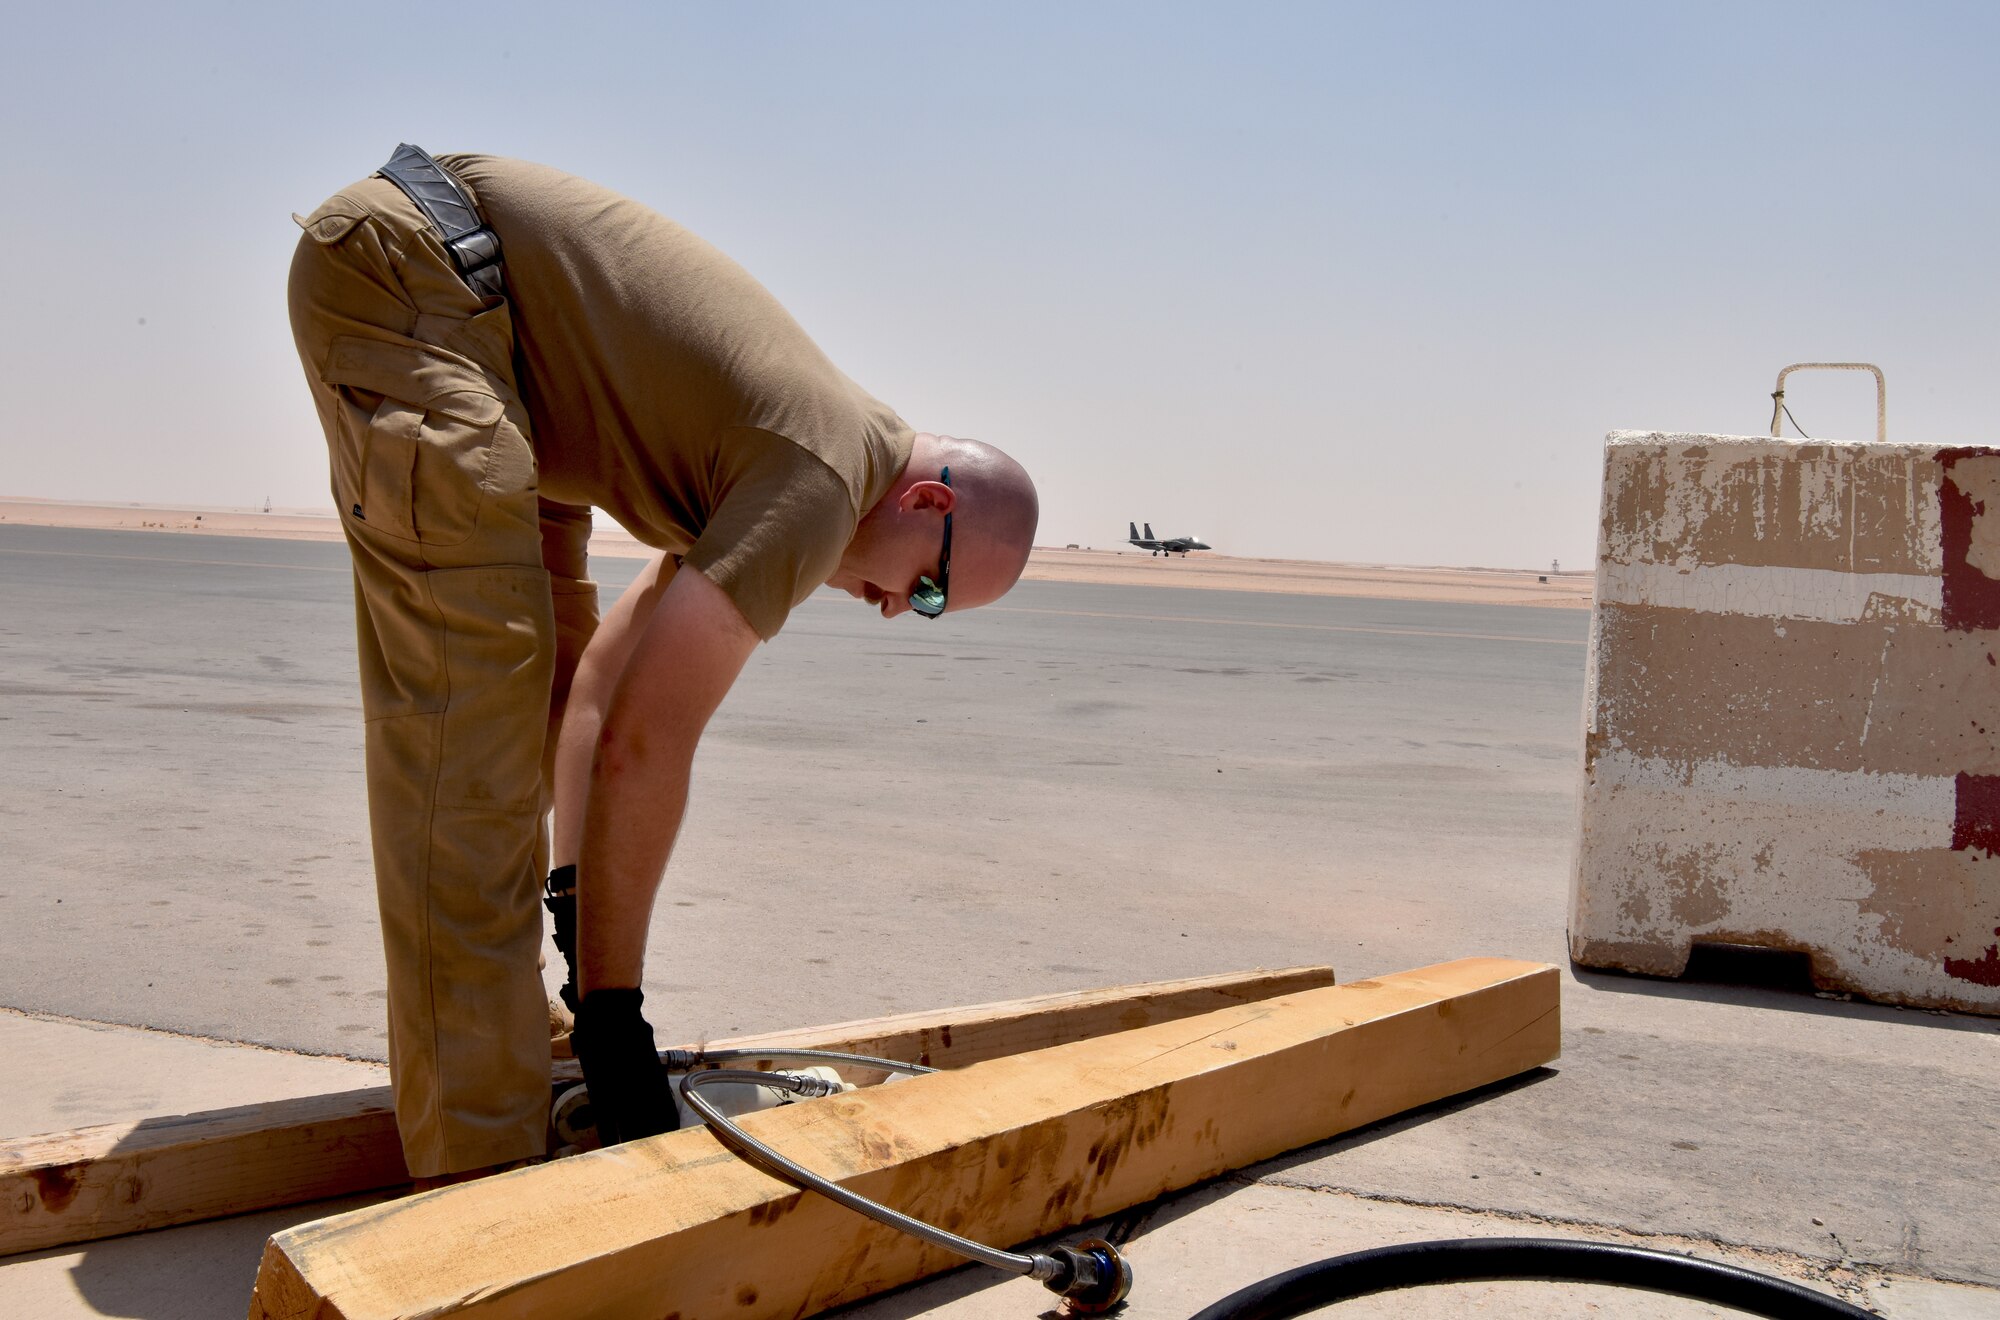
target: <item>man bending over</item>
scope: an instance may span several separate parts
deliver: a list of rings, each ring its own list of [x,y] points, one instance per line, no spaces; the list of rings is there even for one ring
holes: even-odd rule
[[[777,635],[790,609],[826,582],[892,616],[973,608],[1004,595],[1022,572],[1038,518],[1035,488],[1018,463],[988,444],[917,432],[837,370],[766,290],[715,248],[637,202],[546,167],[482,155],[429,156],[405,146],[380,173],[340,191],[306,218],[289,285],[292,326],[329,448],[333,492],[353,557],[371,828],[389,981],[389,1052],[399,1128],[410,1173],[431,1181],[517,1163],[545,1152],[551,1015],[538,972],[543,872],[571,978],[563,990],[602,1136],[621,1141],[672,1127],[674,1111],[640,999],[648,916],[685,810],[690,764],[701,733],[758,642]],[[584,554],[594,505],[658,552],[600,623]]]

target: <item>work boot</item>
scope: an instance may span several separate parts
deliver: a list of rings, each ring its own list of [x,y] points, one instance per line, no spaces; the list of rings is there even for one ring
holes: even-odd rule
[[[552,1057],[558,1059],[574,1058],[571,1034],[574,1029],[574,1011],[576,1004],[576,960],[575,956],[576,898],[576,866],[570,865],[552,869],[545,887],[544,905],[551,915],[553,941],[564,957],[566,968],[566,980],[558,996],[548,999]]]
[[[576,942],[576,866],[572,864],[555,868],[549,874],[545,888],[544,905],[550,914],[552,925],[552,940],[565,959],[566,981],[560,992],[561,1003],[573,1014],[577,1007]]]

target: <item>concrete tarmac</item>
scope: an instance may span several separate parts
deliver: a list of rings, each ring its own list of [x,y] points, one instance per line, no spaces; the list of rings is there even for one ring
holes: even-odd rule
[[[1330,961],[1345,980],[1483,952],[1562,962],[1588,617],[1583,612],[1027,582],[996,607],[942,620],[883,620],[841,595],[816,596],[756,658],[704,741],[689,822],[655,914],[646,990],[664,1042],[1068,989],[1263,966]],[[0,809],[10,862],[0,878],[0,1005],[39,1017],[0,1020],[0,1048],[33,1032],[37,1065],[17,1073],[2,1116],[18,1132],[222,1103],[187,1091],[239,1042],[330,1075],[381,1057],[381,959],[373,925],[345,551],[327,544],[0,526]],[[1399,1236],[1550,1232],[1679,1245],[1808,1280],[1892,1315],[1999,1316],[2000,1023],[1731,987],[1569,976],[1564,1058],[1552,1069],[1484,1096],[1393,1121],[1176,1199],[1132,1232],[1152,1315],[1182,1314],[1266,1273]],[[303,1209],[0,1264],[0,1313],[165,1316],[240,1313],[261,1235],[314,1214]],[[1021,1286],[963,1272],[862,1308],[869,1314],[1023,1315]],[[182,1078],[120,1092],[124,1040],[186,1052]],[[231,1103],[270,1096],[252,1066],[231,1084]],[[1482,1295],[1424,1303],[1440,1315],[1487,1312]],[[604,561],[607,598],[639,565]]]

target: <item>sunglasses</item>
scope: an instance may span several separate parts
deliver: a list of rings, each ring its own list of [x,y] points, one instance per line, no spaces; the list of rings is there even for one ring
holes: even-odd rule
[[[936,618],[944,612],[947,598],[952,534],[952,514],[948,511],[944,519],[942,545],[939,561],[938,577],[935,582],[928,576],[920,576],[917,587],[909,593],[908,600],[913,611],[927,618]],[[940,479],[943,485],[950,488],[949,469],[947,465],[941,470]]]

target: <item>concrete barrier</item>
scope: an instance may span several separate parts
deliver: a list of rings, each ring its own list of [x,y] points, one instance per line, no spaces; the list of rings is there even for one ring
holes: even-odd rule
[[[2000,450],[1619,432],[1609,436],[1587,695],[1580,834],[1572,894],[1569,946],[1576,963],[1673,977],[1685,970],[1691,943],[1713,941],[1806,952],[1820,987],[1905,1004],[2000,1015]]]

